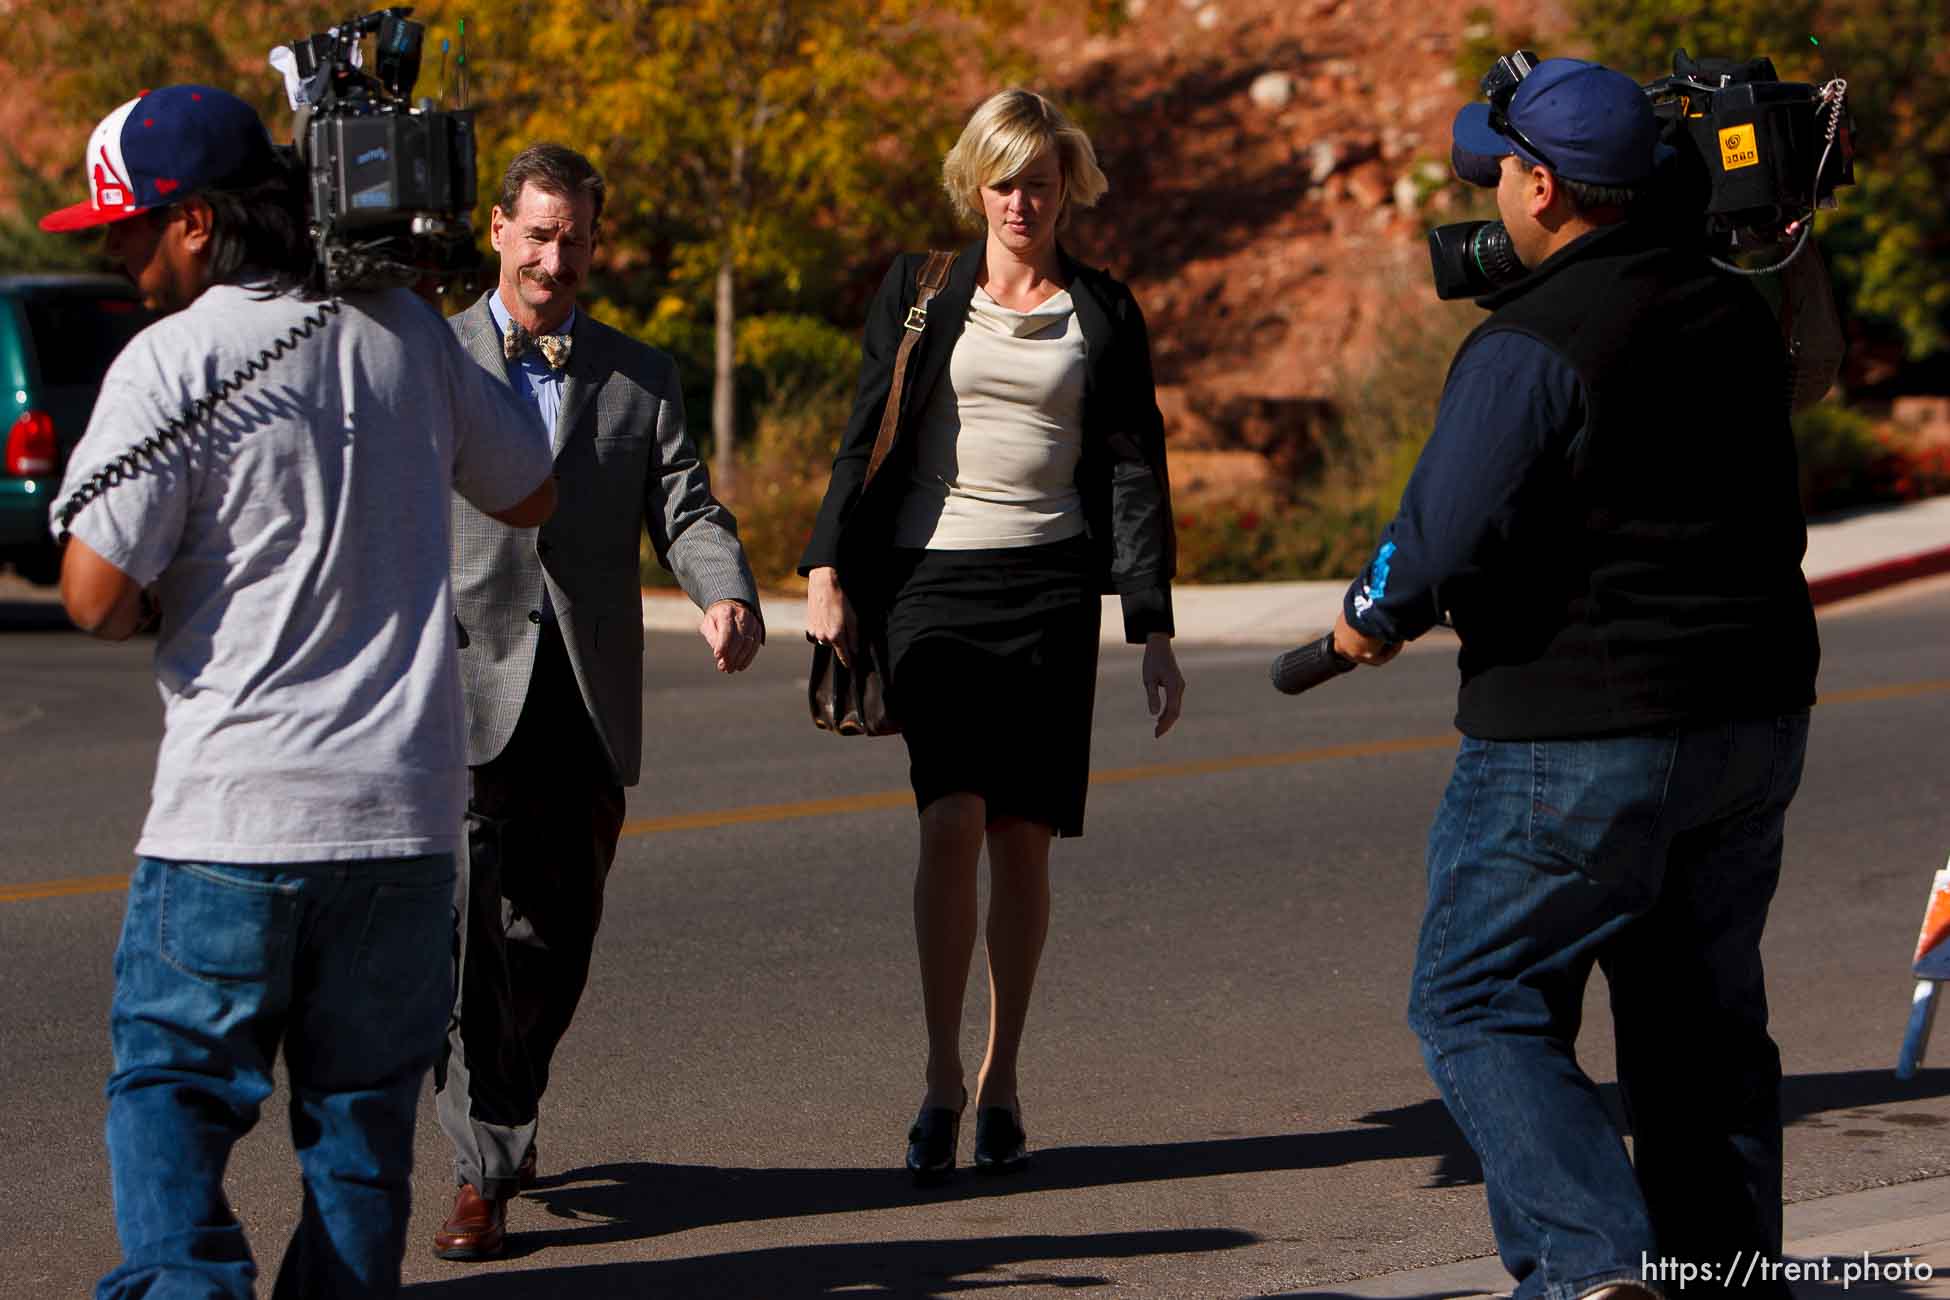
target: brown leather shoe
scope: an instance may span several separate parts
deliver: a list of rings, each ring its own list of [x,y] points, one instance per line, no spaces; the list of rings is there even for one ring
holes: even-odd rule
[[[447,1260],[474,1261],[491,1259],[500,1255],[505,1247],[506,1224],[506,1201],[483,1198],[471,1185],[463,1184],[459,1189],[453,1211],[433,1237],[435,1257]]]

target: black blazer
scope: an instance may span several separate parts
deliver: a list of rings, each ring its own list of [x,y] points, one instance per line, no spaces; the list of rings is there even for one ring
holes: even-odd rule
[[[1161,416],[1157,408],[1148,337],[1142,314],[1128,288],[1105,272],[1084,266],[1058,249],[1087,349],[1082,444],[1075,478],[1103,592],[1121,595],[1127,641],[1140,644],[1151,632],[1174,632],[1169,584],[1175,573],[1176,548]],[[889,548],[894,520],[910,478],[915,453],[909,425],[924,409],[963,331],[985,250],[979,241],[958,253],[945,286],[929,304],[926,326],[912,353],[895,443],[870,486],[861,488],[892,383],[892,369],[925,254],[907,253],[895,258],[871,306],[863,336],[863,361],[855,403],[834,462],[831,480],[798,571],[803,575],[816,567],[835,566],[850,596],[865,595]]]

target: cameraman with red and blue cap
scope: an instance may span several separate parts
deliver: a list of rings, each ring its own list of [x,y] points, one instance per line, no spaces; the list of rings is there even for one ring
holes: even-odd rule
[[[1784,816],[1800,778],[1819,650],[1801,560],[1806,541],[1787,408],[1787,359],[1769,307],[1658,207],[1667,150],[1648,98],[1630,78],[1591,62],[1551,58],[1455,118],[1453,162],[1460,177],[1489,188],[1527,275],[1479,301],[1491,314],[1457,351],[1432,434],[1374,557],[1349,591],[1333,639],[1342,656],[1377,666],[1441,621],[1460,637],[1459,756],[1428,841],[1428,894],[1408,1013],[1432,1077],[1481,1162],[1499,1250],[1523,1300],[1658,1288],[1660,1260],[1722,1264],[1738,1252],[1776,1259],[1781,1247],[1780,1055],[1768,1034],[1759,941],[1781,866]],[[1594,964],[1607,973],[1615,1025],[1619,1082],[1635,1138],[1631,1157],[1574,1052],[1585,988]]]
[[[90,198],[43,219],[48,230],[104,229],[109,253],[163,317],[133,339],[111,366],[56,501],[66,531],[61,598],[78,627],[123,640],[160,609],[154,660],[165,725],[115,963],[106,1136],[122,1264],[100,1281],[98,1299],[253,1296],[258,1268],[223,1191],[229,1150],[254,1124],[283,1054],[305,1201],[274,1295],[390,1297],[399,1291],[418,1092],[441,1044],[452,993],[451,912],[465,793],[462,701],[448,564],[451,493],[515,526],[543,523],[556,502],[545,439],[530,409],[462,352],[439,315],[403,288],[318,299],[302,182],[248,104],[217,88],[184,84],[146,92],[115,110],[91,134],[85,162]]]

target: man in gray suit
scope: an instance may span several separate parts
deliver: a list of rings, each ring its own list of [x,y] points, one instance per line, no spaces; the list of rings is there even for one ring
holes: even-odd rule
[[[559,145],[537,144],[518,155],[507,171],[492,215],[491,239],[500,256],[499,284],[450,323],[472,357],[535,402],[551,435],[560,507],[539,530],[502,526],[455,496],[453,574],[471,775],[467,868],[462,877],[459,984],[445,1056],[436,1073],[438,1115],[456,1150],[457,1202],[433,1242],[442,1259],[486,1259],[503,1250],[507,1203],[534,1174],[536,1118],[551,1059],[582,992],[625,808],[624,788],[638,781],[642,740],[642,622],[638,575],[639,537],[646,527],[658,556],[704,613],[699,629],[723,673],[748,667],[764,638],[756,588],[729,512],[715,500],[686,424],[676,372],[670,357],[592,319],[575,302],[590,265],[606,189],[588,159]]]

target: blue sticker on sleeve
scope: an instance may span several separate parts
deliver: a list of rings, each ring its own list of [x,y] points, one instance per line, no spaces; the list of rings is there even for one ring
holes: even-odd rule
[[[1354,605],[1356,616],[1365,615],[1378,602],[1385,597],[1390,571],[1390,559],[1397,549],[1395,544],[1391,541],[1382,544],[1368,570],[1368,575],[1361,594],[1356,597]]]

